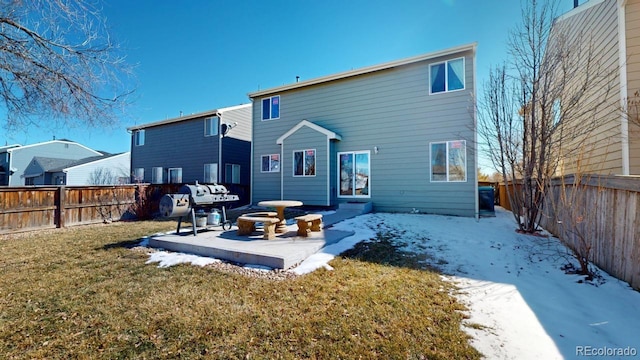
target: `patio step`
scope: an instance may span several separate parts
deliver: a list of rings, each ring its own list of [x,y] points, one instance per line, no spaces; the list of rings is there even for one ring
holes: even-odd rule
[[[339,204],[338,209],[342,210],[353,211],[357,211],[361,214],[364,214],[372,212],[373,208],[373,203],[371,202],[345,202]]]

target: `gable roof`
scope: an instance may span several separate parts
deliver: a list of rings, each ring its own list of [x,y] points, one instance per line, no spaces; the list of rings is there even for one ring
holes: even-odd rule
[[[405,65],[432,59],[443,56],[447,56],[466,51],[471,51],[475,52],[478,43],[473,43],[463,45],[408,58],[393,61],[371,66],[312,79],[291,84],[253,92],[248,94],[249,98],[253,99],[257,97],[260,97],[279,92],[301,88],[318,84],[347,78]]]
[[[89,164],[103,161],[109,159],[119,157],[126,156],[130,154],[130,152],[121,152],[123,153],[113,154],[105,153],[105,156],[96,156],[78,160],[74,163],[70,164],[62,169],[60,170],[69,170],[73,168],[78,167]]]
[[[235,106],[226,107],[188,115],[183,116],[159,121],[152,122],[144,124],[132,126],[127,128],[128,131],[138,130],[162,125],[167,124],[190,120],[202,117],[213,116],[218,114],[222,114],[228,111],[235,110],[252,106],[252,104],[243,104]]]
[[[283,144],[284,140],[304,126],[308,127],[316,131],[326,135],[330,140],[336,139],[337,140],[341,140],[341,136],[336,133],[318,125],[310,122],[307,120],[303,120],[276,140],[276,144]]]
[[[122,153],[105,156],[94,156],[81,159],[69,159],[55,158],[36,156],[32,159],[38,163],[44,172],[59,172],[72,167],[75,167],[90,163],[107,159],[113,157],[122,155],[127,153]]]
[[[62,168],[78,160],[55,158],[35,156],[33,159],[33,161],[37,162],[44,172],[54,171],[57,169]]]

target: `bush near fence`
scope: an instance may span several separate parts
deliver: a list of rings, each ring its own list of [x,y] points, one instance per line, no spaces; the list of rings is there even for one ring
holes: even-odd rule
[[[593,250],[591,262],[611,275],[630,284],[635,290],[640,290],[640,178],[627,176],[593,175],[584,175],[582,183],[577,190],[585,193],[579,196],[587,200],[587,204],[594,215],[593,220],[588,223],[584,232],[592,235],[589,239]],[[545,201],[545,206],[540,225],[555,236],[565,241],[571,241],[572,236],[566,229],[559,225],[559,221],[573,213],[567,209],[554,209],[548,204],[559,203],[557,199],[563,189],[562,184],[566,187],[574,184],[574,178],[572,174],[561,179],[554,179]],[[506,195],[506,184],[500,184],[500,205],[511,211]],[[510,191],[520,191],[522,185],[518,182],[509,184]],[[597,197],[598,201],[593,200]]]
[[[165,194],[177,192],[182,184],[133,184],[129,185],[71,186],[36,186],[14,187],[0,187],[0,234],[83,225],[122,220],[149,219],[157,217],[160,198]],[[231,193],[239,195],[241,200],[228,204],[234,206],[247,203],[249,198],[249,186],[231,184],[226,186]]]

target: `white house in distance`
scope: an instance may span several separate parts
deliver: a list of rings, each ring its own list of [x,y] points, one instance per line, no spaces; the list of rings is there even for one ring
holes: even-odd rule
[[[17,144],[0,147],[0,186],[51,185],[89,185],[95,183],[92,178],[99,172],[103,175],[101,184],[117,184],[122,182],[122,178],[128,178],[130,171],[130,152],[112,155],[94,150],[75,142],[63,139],[22,146]],[[104,181],[106,172],[112,175],[110,181]]]

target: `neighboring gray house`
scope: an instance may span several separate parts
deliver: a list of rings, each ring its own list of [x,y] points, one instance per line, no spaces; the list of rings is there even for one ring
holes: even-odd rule
[[[0,147],[0,173],[0,185],[16,186],[33,185],[34,177],[25,177],[25,171],[35,157],[44,156],[51,158],[71,160],[78,160],[95,156],[102,156],[103,154],[75,142],[67,140],[54,140],[25,146],[15,145]]]
[[[24,173],[25,180],[28,185],[110,185],[125,184],[129,182],[130,174],[130,152],[116,154],[106,154],[98,156],[93,156],[78,160],[73,160],[36,156],[27,167]]]
[[[131,160],[132,178],[133,182],[164,183],[214,183],[237,184],[249,186],[250,180],[251,117],[251,104],[238,105],[136,126],[127,128],[132,133],[131,150]],[[223,137],[224,129],[230,129]]]
[[[377,211],[412,212],[478,216],[475,102],[475,64],[476,44],[470,44],[423,55],[250,93],[253,104],[252,202],[277,199],[300,200],[306,205],[333,206],[346,202],[371,202]]]

